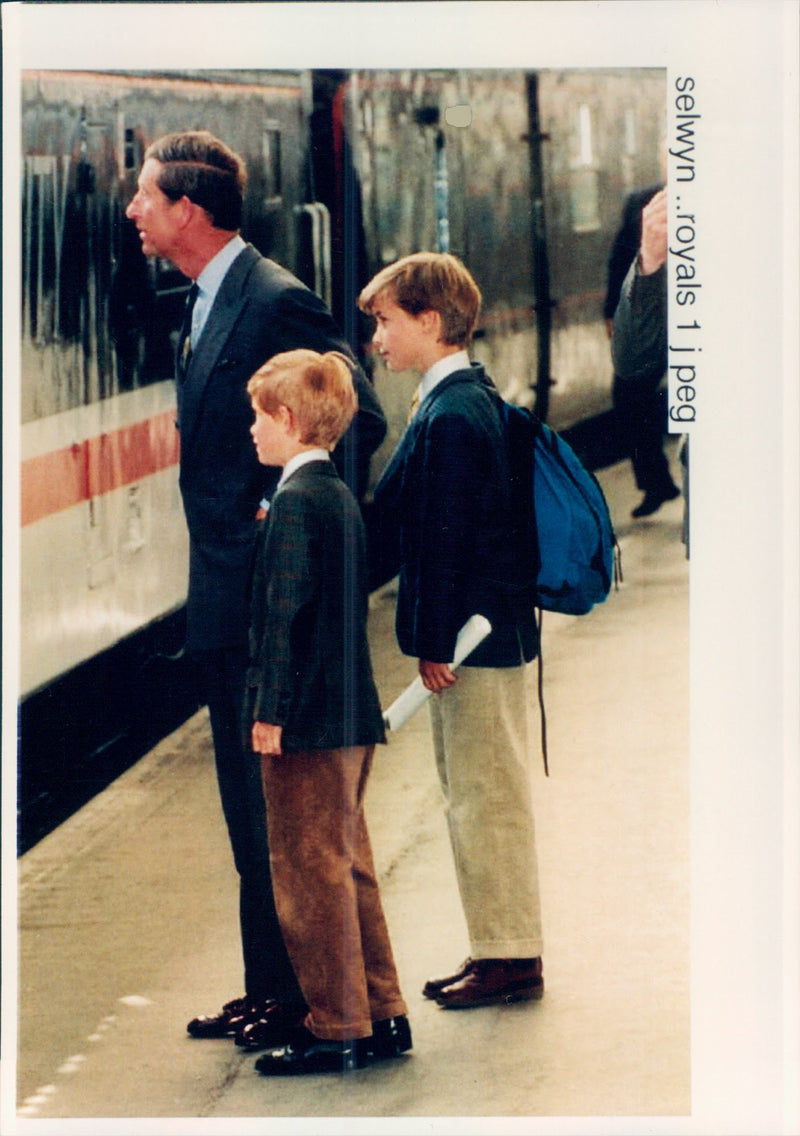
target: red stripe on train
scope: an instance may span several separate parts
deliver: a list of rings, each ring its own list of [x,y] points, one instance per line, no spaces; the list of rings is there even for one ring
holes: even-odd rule
[[[135,482],[177,464],[179,456],[179,436],[176,428],[174,411],[169,411],[152,418],[25,461],[21,464],[21,525],[27,525],[87,500]]]

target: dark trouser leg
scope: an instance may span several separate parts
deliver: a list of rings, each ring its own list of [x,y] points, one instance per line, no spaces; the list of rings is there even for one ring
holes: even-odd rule
[[[265,811],[259,757],[243,748],[242,715],[246,667],[244,652],[234,650],[199,652],[196,656],[202,692],[208,704],[221,802],[229,834],[235,865],[240,877],[240,922],[244,964],[245,993],[256,1001],[272,997],[282,1001],[299,1003],[303,1001],[285,946],[274,904],[270,870]]]
[[[674,487],[667,459],[663,449],[666,419],[663,395],[659,390],[661,376],[625,383],[615,376],[613,390],[614,407],[626,449],[631,461],[637,485],[641,491],[659,494],[671,491]]]

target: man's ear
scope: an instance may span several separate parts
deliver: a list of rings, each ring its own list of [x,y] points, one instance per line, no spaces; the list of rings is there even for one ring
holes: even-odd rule
[[[195,220],[200,213],[206,213],[203,209],[190,200],[185,194],[174,203],[174,207],[178,222],[181,227],[185,228]]]

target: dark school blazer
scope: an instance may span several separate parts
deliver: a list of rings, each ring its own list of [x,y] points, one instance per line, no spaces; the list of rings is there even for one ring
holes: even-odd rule
[[[276,353],[302,347],[321,352],[336,350],[354,358],[323,302],[293,275],[249,245],[237,257],[224,278],[184,377],[176,363],[180,462],[180,486],[190,537],[190,556],[187,610],[187,647],[191,650],[246,646],[249,616],[248,586],[255,536],[255,515],[261,499],[273,491],[280,471],[260,466],[249,431],[254,418],[245,386],[255,370]],[[354,362],[354,379],[359,401],[359,413],[333,456],[348,483],[359,496],[366,486],[370,457],[387,432],[385,418],[371,384]]]
[[[474,612],[482,614],[492,623],[493,633],[466,659],[466,665],[486,667],[515,666],[534,658],[539,646],[530,581],[523,576],[512,544],[508,460],[499,407],[500,395],[480,364],[474,364],[443,379],[424,399],[398,445],[374,491],[373,501],[366,513],[373,588],[400,574],[395,627],[399,645],[404,654],[435,662],[451,662],[458,630]]]
[[[368,589],[365,529],[358,505],[331,462],[316,460],[299,467],[273,497],[266,520],[261,523],[254,563],[245,722],[248,739],[254,720],[283,726],[283,751],[369,745],[385,741],[385,729],[371,665],[367,635]]]

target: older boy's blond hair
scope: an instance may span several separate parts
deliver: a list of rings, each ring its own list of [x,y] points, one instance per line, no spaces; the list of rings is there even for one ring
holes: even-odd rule
[[[298,349],[273,356],[257,370],[248,382],[247,391],[253,401],[266,413],[274,415],[280,405],[285,405],[292,412],[299,431],[299,441],[332,450],[352,421],[358,405],[349,361],[339,352],[318,353],[307,349]]]
[[[446,253],[421,252],[406,256],[381,270],[366,286],[359,295],[358,306],[364,312],[371,313],[380,295],[386,292],[399,307],[415,317],[425,311],[436,311],[440,315],[443,341],[446,345],[467,347],[477,324],[482,299],[480,291],[470,272],[457,257]]]

